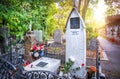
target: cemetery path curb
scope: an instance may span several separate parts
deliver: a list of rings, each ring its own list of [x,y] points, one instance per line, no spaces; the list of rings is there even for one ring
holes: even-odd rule
[[[105,51],[101,45],[100,44],[101,53],[103,54],[103,58],[100,58],[102,59],[100,60],[107,61],[109,60]]]
[[[106,54],[105,50],[102,50],[102,53],[104,58],[101,58],[101,60],[105,60],[108,61],[109,60]]]

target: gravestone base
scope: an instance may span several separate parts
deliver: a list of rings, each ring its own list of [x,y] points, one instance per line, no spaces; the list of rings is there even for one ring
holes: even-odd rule
[[[24,54],[24,60],[26,60],[30,62],[30,63],[33,62],[33,58],[29,55],[28,54]]]

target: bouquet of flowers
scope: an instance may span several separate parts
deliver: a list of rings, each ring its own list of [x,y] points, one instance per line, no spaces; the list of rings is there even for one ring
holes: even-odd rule
[[[36,45],[31,48],[31,50],[33,58],[35,58],[40,57],[44,55],[44,46],[46,45],[42,44],[39,44],[41,45]]]

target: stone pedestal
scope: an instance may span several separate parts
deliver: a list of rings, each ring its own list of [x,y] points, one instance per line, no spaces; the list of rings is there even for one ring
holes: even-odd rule
[[[34,31],[31,31],[27,32],[27,33],[25,37],[24,36],[25,44],[25,52],[24,56],[25,60],[27,60],[31,62],[33,61],[30,51],[31,47],[35,45],[36,45],[37,41],[36,43],[36,37],[33,32]]]

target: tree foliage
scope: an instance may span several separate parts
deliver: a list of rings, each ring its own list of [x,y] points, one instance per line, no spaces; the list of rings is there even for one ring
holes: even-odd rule
[[[1,27],[3,25],[7,25],[9,27],[10,31],[11,34],[16,36],[19,37],[23,37],[23,36],[26,32],[27,31],[29,30],[29,25],[31,20],[33,28],[31,29],[35,30],[36,29],[45,31],[47,26],[49,29],[54,27],[54,22],[53,17],[50,16],[54,15],[54,11],[55,13],[54,9],[52,10],[50,9],[55,7],[53,7],[55,1],[53,0],[45,0],[47,1],[41,0],[16,0],[18,1],[14,0],[1,0],[0,3],[0,19],[2,23]],[[51,10],[51,14],[50,12]]]
[[[67,19],[71,10],[73,7],[74,0],[0,0],[0,22],[2,22],[2,24],[1,26],[7,25],[9,27],[10,31],[11,34],[21,38],[23,38],[24,35],[29,29],[30,22],[32,22],[32,30],[42,30],[43,32],[44,37],[46,40],[46,37],[52,35],[54,30],[57,29],[63,29],[61,30],[65,31],[65,27]],[[92,10],[89,6],[90,4],[95,5],[97,0],[79,0],[78,5],[78,9],[84,20],[88,20],[92,14]]]
[[[120,0],[105,0],[105,1],[108,6],[108,8],[106,12],[107,15],[112,15],[117,14],[117,13],[120,8]]]

